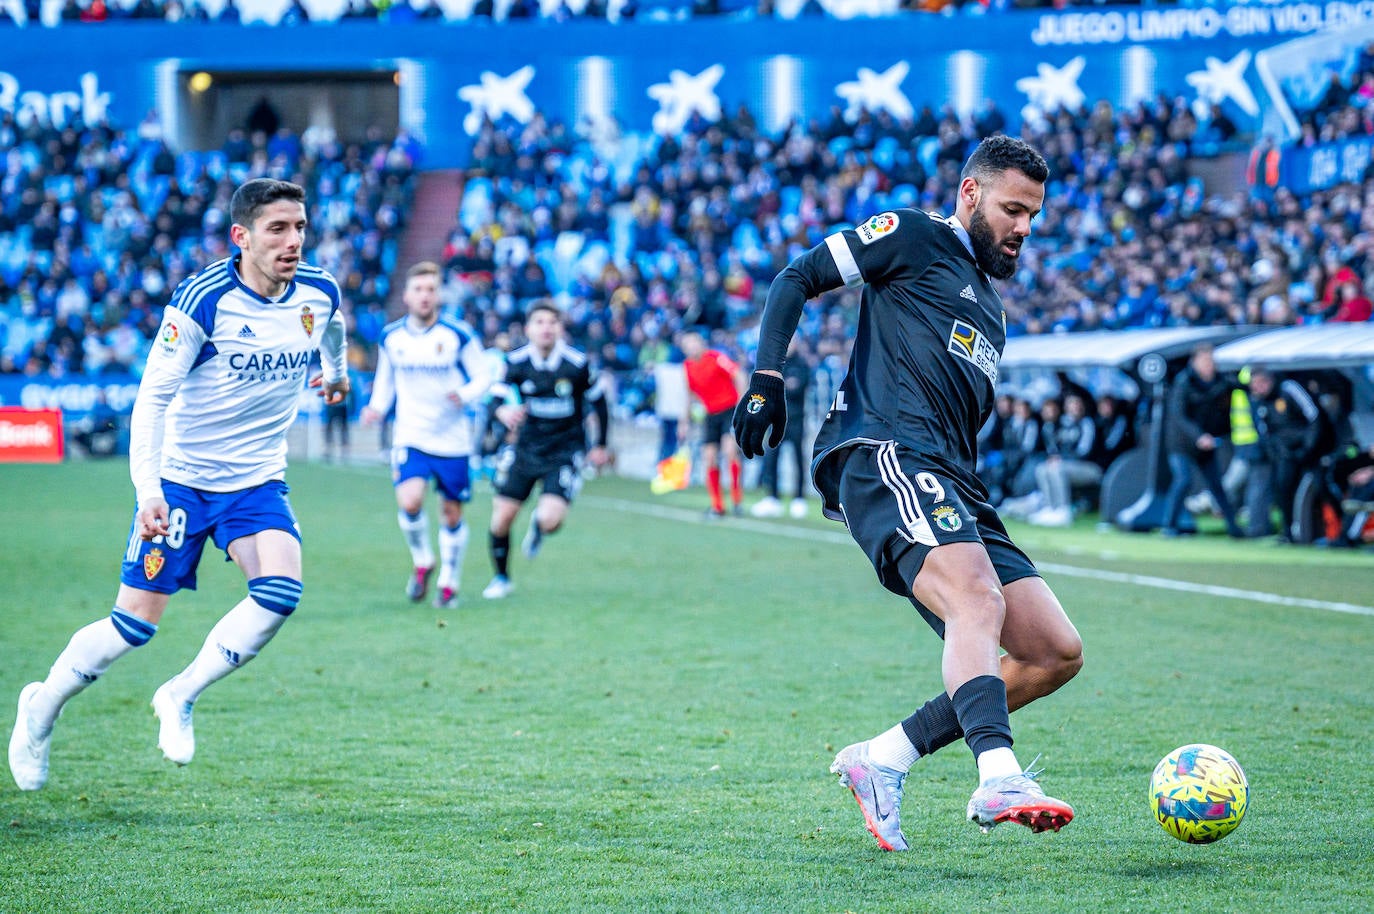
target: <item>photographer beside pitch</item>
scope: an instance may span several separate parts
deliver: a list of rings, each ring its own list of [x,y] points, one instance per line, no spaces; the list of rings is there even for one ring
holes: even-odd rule
[[[1005,339],[1005,316],[992,280],[1012,277],[1033,219],[1043,206],[1048,169],[1042,156],[1021,140],[996,135],[981,142],[963,166],[953,218],[907,209],[879,214],[853,230],[839,231],[793,261],[771,284],[763,317],[755,372],[733,418],[735,435],[747,458],[781,443],[787,419],[782,379],[787,347],[807,300],[842,286],[864,286],[849,370],[816,441],[811,471],[828,517],[845,522],[886,588],[909,599],[944,642],[942,669],[945,690],[897,726],[839,752],[830,769],[856,797],[867,825],[885,851],[906,850],[899,817],[904,781],[915,760],[963,737],[976,758],[979,780],[966,814],[985,831],[1008,820],[1038,831],[1059,829],[1074,817],[1070,805],[1046,795],[1013,752],[1009,713],[1058,689],[1082,668],[1082,639],[1028,557],[1013,543],[975,473],[978,431],[993,408],[997,370]]]
[[[9,747],[10,771],[21,790],[38,790],[47,782],[52,728],[65,703],[97,680],[117,660],[152,639],[173,592],[196,588],[196,572],[207,538],[226,552],[246,577],[247,595],[220,619],[189,666],[156,690],[151,703],[160,723],[158,745],[168,760],[185,766],[196,752],[191,709],[204,689],[246,664],[268,643],[302,599],[301,537],[285,483],[287,437],[314,352],[321,354],[322,375],[311,380],[327,404],[340,403],[348,391],[345,327],[338,284],[328,272],[301,262],[307,220],[304,189],[289,182],[263,178],[248,181],[237,189],[230,202],[230,238],[240,253],[213,264],[182,282],[173,294],[148,357],[131,419],[130,473],[138,497],[114,605],[110,615],[80,628],[55,660],[46,679],[23,687]]]

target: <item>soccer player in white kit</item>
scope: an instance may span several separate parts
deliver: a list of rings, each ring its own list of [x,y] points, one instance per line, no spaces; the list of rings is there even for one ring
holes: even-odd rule
[[[387,325],[380,340],[378,361],[371,399],[360,415],[364,424],[378,424],[395,404],[391,461],[400,530],[410,551],[414,568],[404,592],[413,601],[424,600],[435,565],[435,554],[430,543],[424,500],[431,476],[440,492],[442,517],[439,532],[439,576],[435,607],[456,608],[469,530],[462,517],[463,506],[471,497],[470,458],[474,450],[474,433],[468,407],[480,402],[493,381],[490,361],[471,328],[439,315],[439,266],[426,260],[409,268],[403,294],[408,315]]]
[[[9,747],[10,770],[21,790],[37,790],[46,784],[52,728],[65,703],[99,678],[113,662],[151,639],[173,592],[196,588],[196,569],[208,537],[229,555],[246,577],[248,593],[213,628],[191,664],[156,690],[151,703],[160,722],[158,745],[168,760],[185,766],[195,752],[192,707],[204,689],[254,658],[298,605],[303,590],[300,534],[285,484],[287,437],[314,352],[320,352],[322,374],[310,380],[328,404],[340,401],[348,392],[345,328],[338,285],[330,274],[300,261],[307,220],[304,189],[284,181],[257,178],[239,186],[230,203],[230,238],[240,251],[185,280],[174,293],[150,351],[131,419],[130,471],[138,498],[112,613],[76,631],[44,679],[24,686]]]

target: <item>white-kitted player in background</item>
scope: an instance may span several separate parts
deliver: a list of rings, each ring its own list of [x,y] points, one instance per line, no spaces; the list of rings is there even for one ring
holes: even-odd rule
[[[157,689],[151,701],[160,724],[158,744],[168,759],[184,766],[196,751],[191,710],[204,689],[254,658],[296,608],[302,596],[301,536],[284,484],[288,435],[314,354],[319,351],[323,374],[309,381],[330,404],[347,394],[346,337],[338,284],[327,272],[301,262],[307,219],[303,188],[280,180],[254,179],[239,187],[230,201],[231,240],[240,250],[178,285],[150,351],[131,419],[130,470],[138,499],[112,613],[76,631],[43,680],[22,688],[8,758],[16,784],[23,790],[37,790],[46,784],[52,728],[65,703],[100,677],[115,661],[152,638],[173,592],[196,588],[196,570],[207,539],[226,552],[247,578],[247,595],[219,620],[188,667]]]
[[[439,267],[433,262],[418,262],[408,270],[403,296],[408,315],[389,324],[383,331],[371,400],[360,415],[364,424],[378,424],[395,405],[391,459],[399,525],[412,557],[413,571],[404,590],[411,601],[424,600],[436,564],[423,503],[432,477],[440,494],[442,515],[439,533],[439,577],[435,605],[441,608],[456,607],[469,530],[463,519],[463,505],[471,498],[471,458],[476,443],[469,408],[481,402],[492,382],[492,370],[480,341],[469,327],[439,315]]]

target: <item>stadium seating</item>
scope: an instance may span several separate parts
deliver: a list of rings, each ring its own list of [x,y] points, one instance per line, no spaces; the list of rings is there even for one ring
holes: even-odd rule
[[[222,210],[234,186],[253,176],[303,177],[309,194],[312,231],[307,256],[339,277],[363,344],[375,342],[410,198],[412,163],[385,143],[374,148],[327,146],[288,171],[268,160],[263,172],[218,150],[171,153],[158,138],[141,138],[108,123],[61,131],[39,124],[15,125],[9,115],[0,115],[0,153],[21,168],[0,198],[0,211],[14,214],[13,225],[0,224],[0,368],[10,372],[58,375],[137,370],[175,284],[199,267],[227,253],[227,214]],[[59,160],[47,154],[51,141],[78,151]],[[44,174],[40,193],[25,177]]]

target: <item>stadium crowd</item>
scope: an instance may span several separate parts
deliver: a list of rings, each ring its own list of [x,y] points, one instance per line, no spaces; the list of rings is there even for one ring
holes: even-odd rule
[[[827,116],[768,134],[743,105],[713,124],[695,116],[678,136],[639,136],[610,123],[487,122],[475,139],[462,204],[444,252],[446,305],[497,347],[521,343],[520,315],[532,301],[550,296],[565,310],[573,339],[619,379],[619,412],[626,417],[653,413],[653,366],[674,357],[674,336],[686,326],[707,329],[711,345],[750,365],[762,295],[776,272],[833,228],[897,206],[951,212],[958,165],[978,139],[1009,128],[1009,117],[991,105],[967,117],[926,106],[905,123],[882,111],[849,119],[837,105]],[[107,124],[53,126],[0,113],[0,371],[50,375],[136,369],[172,289],[187,272],[224,255],[225,206],[234,186],[249,176],[292,178],[308,188],[314,232],[307,257],[341,279],[360,366],[365,368],[386,317],[388,284],[421,150],[406,134],[349,144],[308,132],[234,130],[219,151],[173,153],[151,117],[131,131]],[[1212,324],[1283,324],[1369,320],[1374,180],[1299,197],[1279,187],[1209,195],[1189,167],[1193,160],[1247,147],[1249,140],[1221,110],[1164,94],[1120,112],[1105,103],[1026,118],[1020,130],[1051,162],[1046,205],[1017,276],[1004,287],[1008,334]],[[845,289],[809,303],[801,321],[802,353],[815,365],[814,404],[824,408],[843,372],[858,293]],[[1355,77],[1304,117],[1318,137],[1370,130],[1374,61],[1366,54]],[[1123,403],[1079,403],[1084,415],[1122,412]]]
[[[991,106],[966,119],[925,108],[912,123],[899,123],[883,112],[847,120],[837,107],[828,118],[767,135],[743,107],[716,123],[692,122],[680,137],[623,136],[612,125],[486,124],[476,141],[465,200],[446,252],[449,301],[489,337],[519,331],[512,321],[525,303],[550,294],[565,307],[575,338],[621,378],[621,409],[633,413],[651,409],[654,365],[671,355],[674,333],[687,325],[707,327],[714,346],[749,365],[761,296],[771,278],[795,255],[820,241],[829,229],[899,205],[950,212],[958,164],[977,139],[1006,128],[1008,118]],[[1272,325],[1369,320],[1374,183],[1344,185],[1301,198],[1284,189],[1249,188],[1209,196],[1190,167],[1196,159],[1243,148],[1248,141],[1220,109],[1163,96],[1121,112],[1101,103],[1087,110],[1050,112],[1023,125],[1023,134],[1045,152],[1053,170],[1046,205],[1017,276],[1004,289],[1009,334],[1202,325]],[[1122,446],[1121,414],[1133,409],[1109,391],[1025,406],[1056,414],[1034,418],[1031,453],[1012,458],[1027,468],[1005,480],[1005,495],[1031,497],[1038,521],[1059,524],[1071,517],[1063,495],[1047,506],[1042,489],[1071,487],[1034,474],[1043,457],[1067,450],[1089,491]],[[810,303],[802,320],[803,352],[816,363],[815,406],[824,409],[844,368],[858,293],[840,290]],[[1076,432],[1096,415],[1103,425],[1094,441]],[[1326,390],[1313,392],[1329,409],[1349,408]],[[1078,410],[1072,424],[1059,419],[1060,406]]]
[[[339,278],[361,353],[374,344],[386,319],[385,304],[400,235],[411,198],[418,145],[404,134],[389,139],[372,130],[365,142],[345,144],[328,135],[232,130],[219,151],[172,153],[151,118],[132,132],[109,124],[53,126],[34,119],[18,124],[10,113],[0,112],[0,307],[0,372],[52,377],[139,370],[173,289],[186,275],[227,255],[227,207],[234,188],[249,177],[278,177],[301,183],[310,193],[311,260]]]
[[[891,16],[906,13],[930,13],[979,15],[1011,10],[1101,7],[1101,0],[885,0],[881,2],[845,0],[342,0],[99,0],[6,0],[0,3],[0,25],[34,23],[61,26],[155,20],[177,23],[267,23],[290,26],[366,20],[397,24],[418,22],[517,21],[543,20],[554,24],[577,19],[620,21],[650,20],[673,21],[710,16],[795,18],[801,16]],[[1116,0],[1117,5],[1141,5],[1145,0]]]
[[[462,314],[490,336],[533,298],[551,294],[565,306],[579,340],[599,350],[608,367],[627,372],[655,359],[674,330],[694,323],[714,330],[714,343],[748,360],[760,297],[770,279],[797,253],[819,242],[830,227],[902,205],[950,212],[957,165],[973,142],[1006,127],[1007,118],[992,106],[967,119],[925,108],[910,124],[864,112],[851,124],[837,107],[827,120],[793,125],[776,137],[759,130],[748,110],[742,107],[717,123],[690,123],[681,137],[644,138],[585,123],[575,130],[536,117],[529,125],[485,125],[476,140],[465,199],[446,252],[451,298]],[[1053,169],[1045,209],[1016,278],[1004,289],[1009,334],[1210,324],[1279,324],[1368,318],[1369,224],[1374,217],[1374,185],[1344,185],[1303,200],[1286,191],[1208,196],[1188,166],[1193,156],[1212,155],[1244,138],[1215,106],[1200,114],[1182,100],[1162,97],[1118,113],[1104,103],[1079,112],[1057,111],[1025,125],[1023,133],[1047,155]],[[844,290],[811,303],[801,325],[806,342],[821,363],[841,361],[858,294]]]

